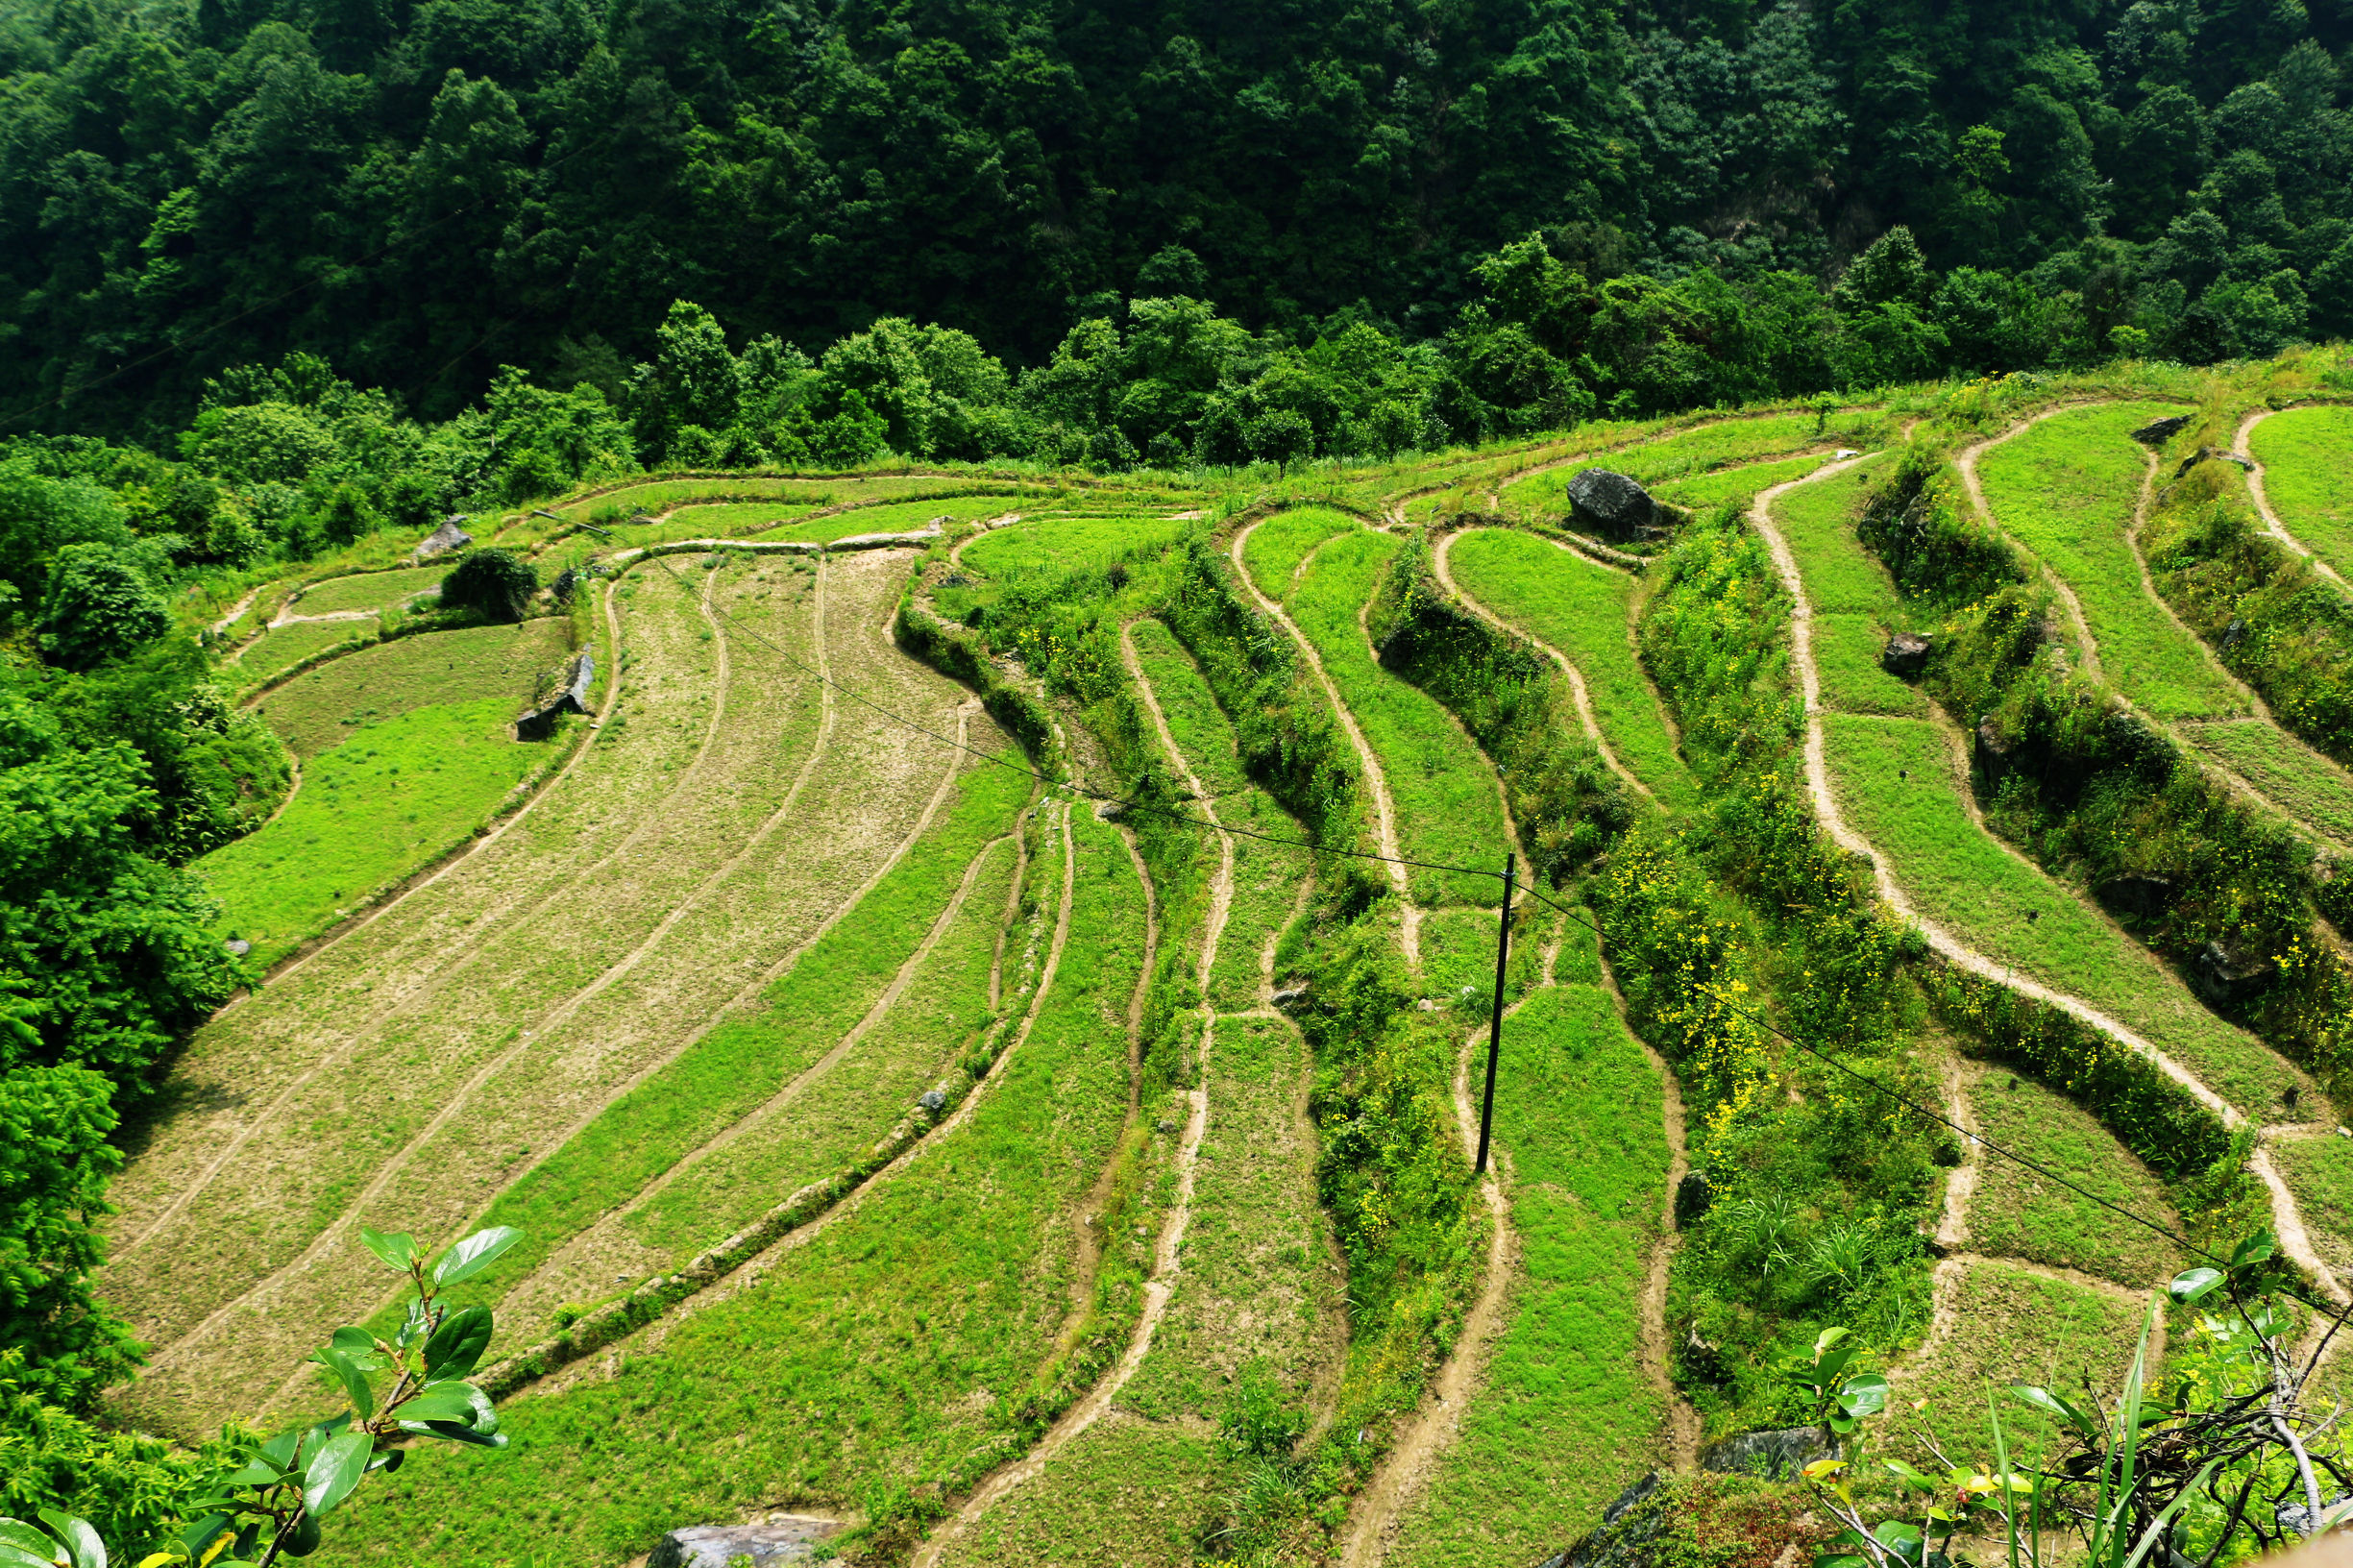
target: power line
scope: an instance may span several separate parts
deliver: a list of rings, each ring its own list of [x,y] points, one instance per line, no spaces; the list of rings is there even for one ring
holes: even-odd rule
[[[1427,862],[1264,834],[1227,825],[1210,819],[1064,782],[945,735],[870,699],[797,658],[715,603],[707,593],[699,594],[660,557],[649,557],[705,609],[805,673],[895,722],[990,763],[1029,776],[1053,788],[1136,811],[1156,814],[1198,827],[1324,854],[1508,881],[1507,873],[1485,869]],[[2228,1268],[2228,1260],[2194,1242],[2168,1226],[2099,1195],[2047,1165],[1961,1126],[1947,1115],[1871,1077],[1783,1030],[1754,1009],[1728,1002],[1731,1013],[1919,1115],[1945,1126],[1963,1139],[2014,1163],[2183,1247],[2186,1251]],[[1548,896],[1531,883],[1519,883],[1527,895],[1603,939],[1602,927],[1574,909]],[[2314,1310],[2333,1315],[2341,1310],[2290,1288],[2281,1292]]]

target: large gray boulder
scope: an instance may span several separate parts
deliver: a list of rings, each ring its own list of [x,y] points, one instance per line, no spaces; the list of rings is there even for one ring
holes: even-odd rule
[[[2269,977],[2273,967],[2268,959],[2218,941],[2209,941],[2199,949],[2188,968],[2193,989],[2211,1004],[2226,1004],[2240,1000],[2261,988]]]
[[[845,1528],[837,1521],[776,1513],[755,1524],[690,1527],[666,1533],[647,1559],[647,1568],[723,1568],[746,1556],[760,1567],[806,1560],[817,1546]]]
[[[1587,469],[1574,477],[1567,487],[1573,527],[1619,543],[1653,542],[1666,533],[1655,502],[1641,485],[1625,475],[1603,469]]]
[[[594,680],[595,665],[592,650],[583,649],[575,657],[560,688],[516,721],[516,736],[519,741],[535,741],[545,739],[553,731],[557,718],[566,713],[590,714],[587,698]]]
[[[473,542],[472,536],[459,526],[469,519],[462,515],[453,515],[417,546],[414,552],[415,558],[423,560],[462,549]]]

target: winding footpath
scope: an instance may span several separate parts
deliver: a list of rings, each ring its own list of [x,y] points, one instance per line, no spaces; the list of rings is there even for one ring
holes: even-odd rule
[[[2267,529],[2281,544],[2309,562],[2316,574],[2344,591],[2353,592],[2353,586],[2330,564],[2288,529],[2267,498],[2265,466],[2253,456],[2250,438],[2256,427],[2281,410],[2265,408],[2248,412],[2233,435],[2233,453],[2243,464],[2250,498]]]
[[[1767,545],[1792,601],[1792,652],[1799,671],[1807,725],[1804,757],[1807,784],[1821,824],[1841,848],[1867,860],[1881,898],[1899,917],[1920,930],[1933,950],[1951,964],[2069,1013],[2146,1059],[2233,1130],[2247,1119],[2190,1071],[2135,1032],[2081,1000],[2021,975],[1963,943],[1919,912],[1895,880],[1885,856],[1846,821],[1826,773],[1820,673],[1812,650],[1810,602],[1795,556],[1771,516],[1771,506],[1783,493],[1851,466],[1842,462],[1760,494],[1751,508],[1750,520]],[[2331,1300],[2353,1303],[2353,1296],[2316,1256],[2293,1197],[2271,1164],[2267,1152],[2259,1148],[2248,1164],[2268,1190],[2274,1228],[2285,1253],[2320,1282]],[[1938,1272],[1940,1311],[1950,1311],[1949,1282],[1958,1272],[1941,1266]],[[1976,495],[1973,464],[1966,481]],[[1996,444],[1989,441],[1973,450],[1973,454]],[[2022,424],[1996,441],[2017,434]]]

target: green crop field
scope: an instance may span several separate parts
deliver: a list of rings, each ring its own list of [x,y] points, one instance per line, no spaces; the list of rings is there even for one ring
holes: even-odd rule
[[[1484,607],[1566,656],[1577,666],[1587,686],[1599,728],[1616,758],[1663,803],[1679,806],[1693,799],[1694,787],[1661,706],[1639,665],[1626,619],[1632,581],[1536,537],[1511,530],[1483,529],[1461,533],[1448,550],[1449,567],[1457,582]]]
[[[1773,505],[1773,519],[1799,566],[1813,615],[1812,639],[1825,706],[1835,710],[1925,718],[1929,703],[1917,690],[1883,670],[1878,659],[1888,636],[1904,620],[1893,585],[1855,536],[1852,521],[1862,487],[1885,463],[1875,458],[1784,493]]]
[[[437,594],[442,580],[451,568],[441,565],[333,577],[307,587],[286,608],[287,613],[304,616],[358,610],[380,611]]]
[[[1302,564],[1327,540],[1363,527],[1359,520],[1335,511],[1311,507],[1279,512],[1265,519],[1250,530],[1243,551],[1243,562],[1252,580],[1262,594],[1280,603],[1287,599]]]
[[[1511,1220],[1522,1249],[1507,1325],[1493,1350],[1484,1392],[1421,1503],[1406,1516],[1389,1560],[1406,1564],[1533,1562],[1581,1531],[1610,1499],[1662,1459],[1665,1443],[1665,1402],[1641,1370],[1639,1303],[1650,1247],[1656,1238],[1668,1161],[1657,1075],[1624,1027],[1605,991],[1571,976],[1595,972],[1588,953],[1562,955],[1560,987],[1535,992],[1506,1027],[1509,1068],[1498,1081],[1495,1139],[1508,1160]]]
[[[257,963],[270,964],[465,839],[514,788],[550,760],[556,742],[518,743],[512,734],[513,699],[491,698],[421,706],[365,724],[337,746],[306,758],[300,788],[279,816],[255,833],[204,856],[195,867],[222,902],[221,935],[250,941]]]
[[[1361,531],[1335,538],[1315,552],[1287,603],[1290,614],[1315,649],[1380,762],[1397,815],[1397,832],[1404,855],[1426,862],[1466,867],[1499,865],[1507,844],[1494,772],[1466,734],[1434,699],[1379,666],[1359,618],[1400,542],[1394,535]],[[1490,894],[1491,879],[1449,872],[1413,871],[1414,897],[1422,903],[1470,902]]]
[[[1186,524],[1142,514],[1110,517],[1064,517],[1044,512],[1027,516],[1022,523],[993,530],[962,549],[959,559],[971,569],[992,577],[1010,580],[1034,573],[1101,570],[1118,561],[1159,554],[1185,530]]]
[[[1704,511],[1731,501],[1745,502],[1766,489],[1807,476],[1834,459],[1831,452],[1826,451],[1789,458],[1735,465],[1682,478],[1663,480],[1650,486],[1654,498],[1696,511]]]
[[[2221,1022],[2132,941],[2093,911],[2076,892],[2051,880],[2009,851],[1969,817],[1960,799],[1949,741],[1932,724],[1920,721],[1832,715],[1824,719],[1827,768],[1851,824],[1887,857],[1895,879],[1924,914],[1996,961],[2100,1009],[2183,1063],[2226,1100],[2258,1118],[2272,1115],[2301,1076],[2263,1044]]]
[[[267,693],[257,709],[299,758],[308,759],[340,746],[358,727],[391,719],[424,706],[473,702],[496,697],[520,713],[533,694],[533,678],[558,666],[569,654],[563,620],[546,617],[511,626],[493,625],[413,635],[371,647],[319,665]]]
[[[2284,527],[2303,544],[2341,571],[2353,570],[2353,474],[2347,473],[2346,454],[2353,450],[2353,410],[2342,406],[2292,408],[2260,422],[2249,436],[2247,453],[2262,465],[2265,495]]]
[[[2145,478],[2146,451],[2128,438],[2130,429],[2180,410],[2161,404],[2122,403],[2063,412],[2042,422],[1985,454],[1978,466],[1986,502],[1998,526],[2043,560],[2079,600],[2104,673],[2129,696],[2162,718],[2182,719],[2246,713],[2246,701],[2217,670],[2198,639],[2176,623],[2148,587],[2128,538]]]
[[[2323,1261],[2338,1270],[2353,1266],[2353,1139],[2334,1132],[2317,1136],[2283,1139],[2271,1144],[2273,1164],[2298,1201]]]
[[[1803,448],[1875,445],[1884,421],[1875,413],[1849,410],[1821,423],[1809,412],[1722,422],[1682,431],[1581,463],[1574,462],[1511,483],[1501,494],[1507,516],[1556,518],[1567,514],[1566,487],[1583,468],[1600,467],[1622,473],[1647,486],[1666,484]]]
[[[229,669],[234,679],[245,685],[261,684],[315,655],[345,644],[372,642],[379,634],[379,623],[373,618],[293,623],[266,627]]]
[[[2344,843],[2353,843],[2353,781],[2342,768],[2289,738],[2275,724],[2260,720],[2182,725],[2182,735],[2246,781],[2289,816]]]
[[[2073,1184],[2071,1188],[2007,1160],[1984,1159],[1966,1213],[1969,1251],[2076,1270],[2135,1289],[2160,1285],[2188,1264],[2178,1246],[2152,1231],[2136,1227],[2096,1198],[2179,1229],[2161,1184],[2104,1128],[2071,1101],[2014,1073],[1994,1067],[1978,1073],[1968,1094],[1982,1135]]]

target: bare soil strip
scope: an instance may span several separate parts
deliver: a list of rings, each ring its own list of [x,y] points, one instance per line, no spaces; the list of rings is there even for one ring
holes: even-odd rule
[[[2267,531],[2278,541],[2310,563],[2316,573],[2343,590],[2353,588],[2335,568],[2292,533],[2270,504],[2265,485],[2265,468],[2252,454],[2250,438],[2254,428],[2280,410],[2266,408],[2249,411],[2233,436],[2234,452],[2246,465],[2245,473],[2250,498]]]
[[[1261,610],[1289,636],[1317,679],[1357,753],[1373,796],[1380,851],[1390,859],[1385,867],[1400,908],[1406,959],[1416,977],[1421,968],[1418,935],[1418,912],[1410,897],[1406,868],[1397,862],[1401,850],[1395,825],[1395,810],[1381,764],[1310,641],[1281,606],[1259,590],[1242,560],[1247,539],[1260,524],[1254,523],[1237,531],[1229,548],[1237,579]]]
[[[1643,797],[1656,804],[1656,796],[1630,772],[1612,751],[1602,732],[1581,674],[1563,652],[1511,624],[1461,590],[1451,576],[1449,557],[1452,544],[1467,529],[1445,534],[1433,553],[1434,574],[1449,595],[1476,615],[1509,635],[1530,643],[1559,666],[1571,688],[1581,725],[1607,766]]]

